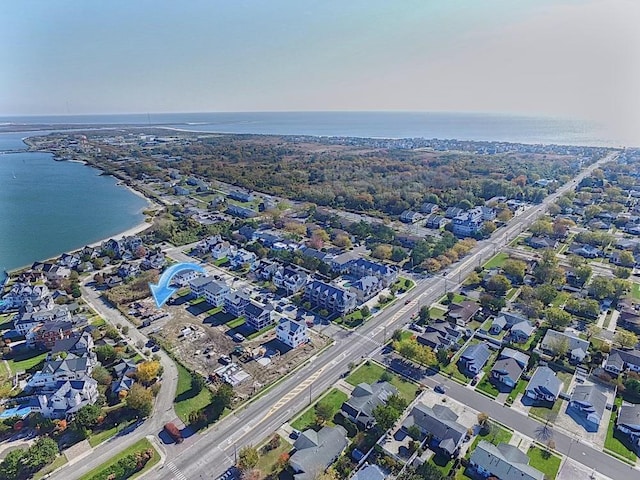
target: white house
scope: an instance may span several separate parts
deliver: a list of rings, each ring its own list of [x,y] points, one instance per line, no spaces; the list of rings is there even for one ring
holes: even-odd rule
[[[62,381],[57,383],[51,393],[44,393],[37,396],[30,404],[33,410],[38,411],[46,418],[63,418],[71,414],[75,413],[85,405],[92,404],[97,400],[99,394],[97,386],[97,381],[90,377],[85,377],[81,380]]]
[[[295,348],[308,342],[309,340],[307,327],[305,323],[283,318],[279,323],[276,329],[276,337],[291,348]]]
[[[228,286],[224,283],[219,282],[211,281],[204,286],[202,290],[206,302],[215,307],[222,307],[224,304],[226,296],[229,294],[230,290]]]

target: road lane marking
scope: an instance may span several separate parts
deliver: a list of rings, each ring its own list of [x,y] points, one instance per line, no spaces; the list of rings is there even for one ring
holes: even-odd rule
[[[181,480],[188,480],[188,479],[178,468],[174,463],[170,462],[169,461],[166,465],[169,470],[174,474],[176,479]]]
[[[281,408],[287,403],[294,398],[304,390],[310,386],[322,373],[326,368],[326,366],[325,366],[317,370],[316,372],[294,388],[288,393],[277,401],[259,422],[261,423],[272,415]]]

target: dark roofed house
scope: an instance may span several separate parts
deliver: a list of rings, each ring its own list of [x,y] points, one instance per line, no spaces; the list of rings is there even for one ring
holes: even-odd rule
[[[379,382],[372,384],[362,383],[356,386],[352,392],[351,397],[341,405],[341,411],[345,416],[358,425],[368,429],[375,425],[375,419],[373,415],[373,410],[378,406],[386,403],[387,399],[392,395],[397,393],[397,389],[387,382]]]
[[[446,321],[436,321],[427,325],[425,332],[418,336],[417,339],[418,343],[428,346],[436,350],[443,348],[447,349],[454,345],[462,336],[462,332],[456,329],[454,324]]]
[[[431,408],[422,403],[418,403],[413,408],[411,412],[403,422],[402,427],[405,431],[415,425],[424,437],[431,436],[430,447],[436,451],[440,451],[451,457],[455,455],[463,442],[467,432],[467,428],[456,422],[458,416],[450,409],[444,405],[436,404]]]
[[[602,419],[606,406],[607,400],[606,395],[599,390],[595,385],[577,385],[574,390],[569,403],[569,407],[575,410],[584,416],[587,421],[595,425],[596,431]]]
[[[497,361],[494,365],[490,373],[492,379],[510,388],[514,388],[522,374],[524,368],[513,358],[504,358]]]
[[[628,435],[633,444],[636,449],[636,452],[640,454],[640,404],[630,404],[623,402],[619,409],[616,424],[617,429],[626,435]]]
[[[518,350],[506,347],[500,352],[499,359],[503,359],[510,358],[514,359],[521,367],[525,368],[529,361],[530,356]]]
[[[294,451],[289,460],[291,466],[295,473],[294,480],[314,480],[318,475],[326,470],[339,456],[346,447],[348,443],[346,436],[346,431],[341,425],[333,427],[326,426],[317,432],[311,429],[302,432],[294,444]]]
[[[557,378],[554,371],[545,366],[537,368],[534,374],[531,378],[525,390],[525,395],[529,398],[536,401],[540,401],[555,402],[559,395],[562,384],[561,380]]]
[[[640,350],[630,350],[612,349],[603,368],[608,372],[618,375],[627,369],[636,372],[640,372]]]
[[[465,370],[472,375],[472,376],[478,374],[482,369],[489,358],[491,353],[487,344],[485,342],[468,346],[461,355],[458,362],[464,373]]]
[[[475,314],[480,310],[480,306],[478,303],[471,301],[464,301],[460,303],[452,303],[449,307],[447,315],[450,320],[461,326],[464,326],[471,321]]]
[[[470,457],[470,465],[474,469],[484,478],[497,478],[501,480],[544,480],[545,474],[529,465],[529,457],[523,452],[516,447],[505,443],[498,444],[497,446],[482,439]]]
[[[581,362],[584,360],[588,353],[590,342],[569,333],[548,329],[540,345],[543,351],[553,353],[559,342],[566,343],[571,360],[577,362]]]
[[[535,331],[536,327],[532,326],[528,321],[523,321],[516,324],[510,329],[509,333],[509,337],[514,341],[518,343],[525,343],[530,338],[534,331]]]
[[[532,236],[527,239],[527,243],[531,248],[540,249],[546,248],[551,249],[556,249],[559,243],[555,240],[545,237]]]

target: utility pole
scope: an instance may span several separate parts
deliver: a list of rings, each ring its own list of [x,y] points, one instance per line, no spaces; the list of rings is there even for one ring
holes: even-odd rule
[[[312,399],[312,384],[310,384],[309,387],[309,405],[311,405]]]

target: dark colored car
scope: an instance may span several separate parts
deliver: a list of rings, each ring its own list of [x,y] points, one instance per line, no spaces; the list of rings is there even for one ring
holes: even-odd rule
[[[444,385],[440,384],[439,384],[434,387],[434,391],[438,393],[444,394],[446,391]]]

